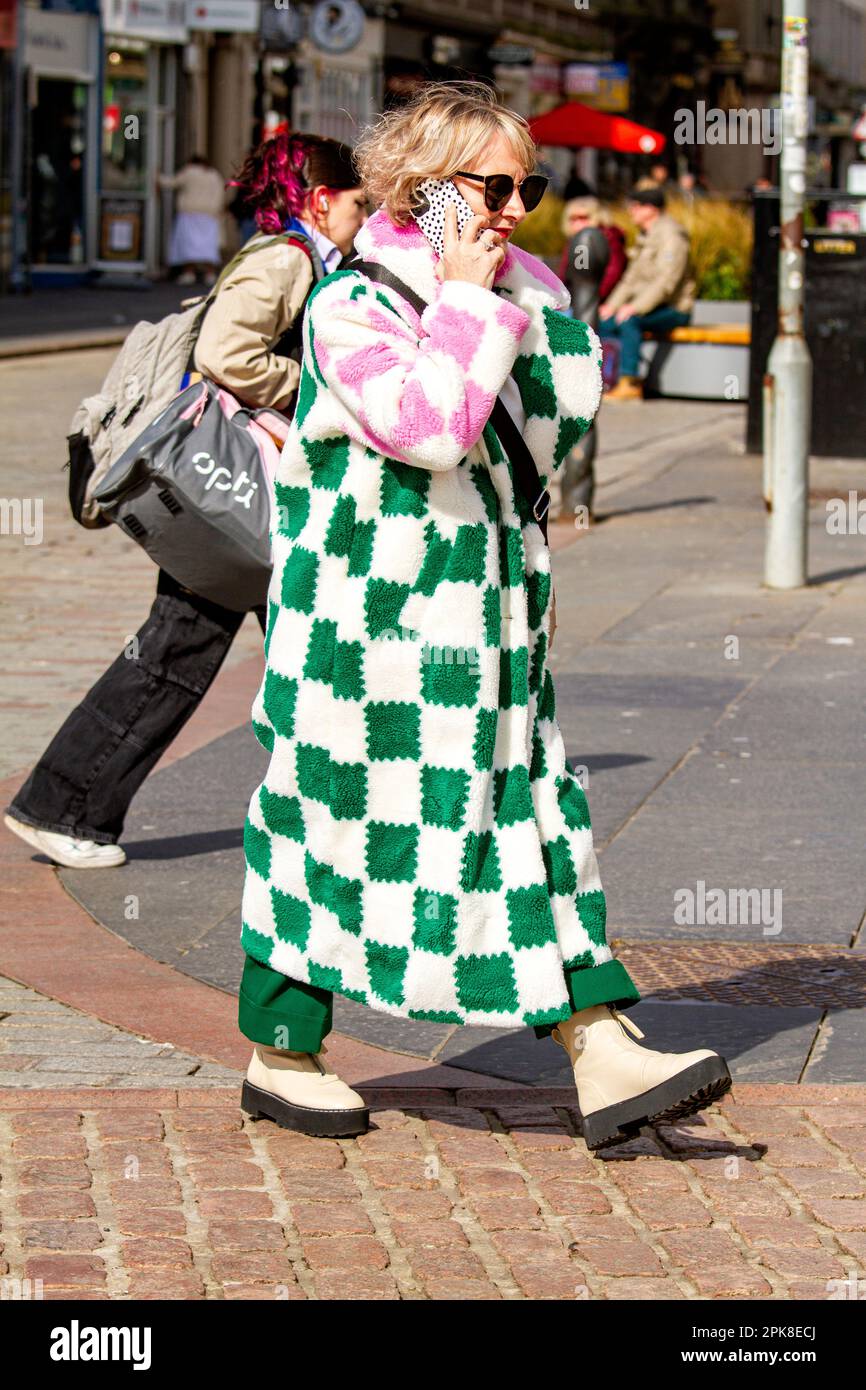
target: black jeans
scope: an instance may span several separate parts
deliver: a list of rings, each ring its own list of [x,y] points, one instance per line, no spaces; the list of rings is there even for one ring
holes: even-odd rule
[[[149,615],[137,635],[70,714],[7,810],[12,816],[35,827],[104,843],[115,843],[122,832],[129,805],[145,778],[194,712],[215,677],[245,616],[198,597],[160,570],[156,596]],[[264,610],[255,610],[261,626],[265,627]]]

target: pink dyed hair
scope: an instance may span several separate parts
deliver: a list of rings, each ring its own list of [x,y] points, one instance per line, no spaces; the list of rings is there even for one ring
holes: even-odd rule
[[[281,133],[263,142],[248,155],[236,177],[230,181],[230,186],[239,187],[246,195],[246,203],[255,210],[253,214],[260,231],[279,234],[286,218],[299,216],[303,209],[306,195],[306,187],[302,172],[309,150],[307,142],[297,134]]]
[[[241,189],[261,231],[271,233],[279,232],[287,218],[300,216],[304,208],[308,191],[320,185],[333,192],[359,187],[360,179],[350,147],[334,139],[304,132],[280,132],[254,149],[231,184]]]

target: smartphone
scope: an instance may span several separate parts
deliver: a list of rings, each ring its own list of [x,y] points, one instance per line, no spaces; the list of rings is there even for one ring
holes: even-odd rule
[[[415,195],[416,202],[413,208],[413,215],[424,235],[441,258],[444,248],[445,210],[452,203],[457,208],[457,228],[459,236],[467,224],[476,214],[460,193],[453,182],[434,179],[427,179],[418,186]]]

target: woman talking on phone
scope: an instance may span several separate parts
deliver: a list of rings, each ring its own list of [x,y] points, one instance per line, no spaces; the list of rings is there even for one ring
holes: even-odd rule
[[[308,303],[297,411],[279,468],[265,676],[252,713],[257,736],[272,756],[247,816],[242,943],[246,954],[238,1014],[241,1030],[255,1045],[241,1101],[246,1110],[311,1134],[353,1135],[368,1128],[365,1102],[322,1061],[335,992],[393,1016],[463,1025],[532,1026],[539,1037],[551,1032],[570,1057],[588,1147],[603,1148],[652,1118],[686,1116],[721,1095],[731,1084],[725,1060],[707,1048],[677,1055],[642,1048],[626,1030],[644,1036],[623,1014],[640,994],[605,939],[605,907],[585,795],[566,762],[548,660],[555,624],[550,558],[545,536],[546,486],[598,410],[601,394],[600,343],[588,326],[565,315],[569,294],[542,262],[508,242],[545,190],[527,125],[480,83],[433,84],[363,133],[354,154],[367,195],[378,208],[356,237],[357,261],[320,282]]]

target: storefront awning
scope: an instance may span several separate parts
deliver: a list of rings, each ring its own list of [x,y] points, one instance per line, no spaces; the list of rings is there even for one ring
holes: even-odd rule
[[[575,148],[594,148],[646,155],[662,153],[666,143],[666,136],[618,115],[605,113],[578,102],[569,102],[529,121],[531,133],[537,144]]]

